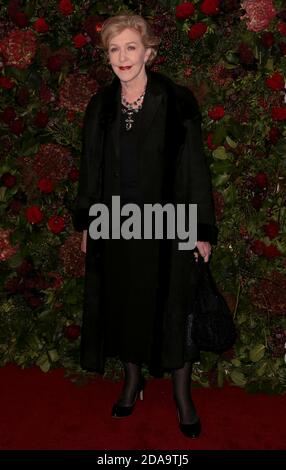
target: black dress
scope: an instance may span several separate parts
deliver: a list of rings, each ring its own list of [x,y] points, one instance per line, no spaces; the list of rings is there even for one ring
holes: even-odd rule
[[[122,361],[142,362],[148,365],[150,370],[161,368],[158,359],[160,354],[157,350],[157,334],[161,326],[156,323],[156,305],[158,262],[160,240],[151,239],[134,239],[126,240],[122,238],[114,240],[107,240],[105,244],[105,278],[106,282],[104,307],[105,315],[105,351],[106,357],[119,356]],[[133,115],[134,122],[130,130],[126,130],[125,123],[126,115],[121,111],[120,138],[120,193],[121,205],[132,202],[136,204],[143,209],[143,203],[138,185],[137,137],[140,130],[140,121],[141,109]],[[188,345],[186,340],[185,360],[199,360],[199,352],[193,342]],[[143,222],[142,224],[142,237],[143,235]],[[121,222],[125,219],[121,216]]]

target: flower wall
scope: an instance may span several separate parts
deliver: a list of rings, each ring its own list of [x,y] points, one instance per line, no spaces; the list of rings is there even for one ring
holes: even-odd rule
[[[286,391],[285,357],[286,329],[286,247],[285,232],[286,106],[285,89],[286,67],[286,10],[282,0],[195,0],[188,2],[146,0],[141,2],[116,0],[105,2],[59,0],[45,1],[2,1],[0,13],[0,199],[1,221],[0,236],[1,296],[0,319],[0,365],[13,362],[25,367],[37,364],[43,371],[62,366],[68,371],[84,374],[79,367],[79,349],[84,273],[84,255],[80,250],[81,234],[73,232],[71,212],[76,193],[81,145],[81,133],[83,114],[90,97],[114,77],[99,47],[99,36],[102,23],[108,16],[127,11],[138,13],[148,19],[162,40],[153,68],[192,90],[199,102],[203,118],[203,134],[205,150],[211,169],[219,237],[211,258],[212,272],[233,313],[238,329],[238,339],[233,349],[222,355],[204,353],[194,372],[194,379],[204,385],[222,385],[224,381],[253,390]],[[107,364],[107,374],[120,369],[119,362],[110,359]]]

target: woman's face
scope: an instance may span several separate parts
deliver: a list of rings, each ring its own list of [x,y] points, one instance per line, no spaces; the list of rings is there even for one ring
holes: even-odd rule
[[[136,31],[132,29],[127,28],[119,34],[111,38],[108,48],[108,55],[111,66],[115,74],[118,76],[121,81],[128,81],[132,80],[145,70],[145,64],[151,53],[151,48],[145,48],[142,42],[140,34]]]

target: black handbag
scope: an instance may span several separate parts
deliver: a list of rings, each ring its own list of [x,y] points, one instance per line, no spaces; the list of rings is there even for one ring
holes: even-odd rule
[[[197,267],[199,271],[198,281],[193,302],[187,319],[188,331],[188,336],[193,340],[200,350],[205,351],[211,351],[217,353],[221,353],[226,351],[232,347],[235,342],[237,335],[236,329],[231,312],[224,298],[219,292],[211,273],[209,263],[204,262],[203,258],[199,254],[198,258]]]

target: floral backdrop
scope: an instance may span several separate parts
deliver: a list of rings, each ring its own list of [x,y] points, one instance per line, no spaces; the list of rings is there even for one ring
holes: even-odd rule
[[[23,367],[38,365],[43,371],[62,366],[69,373],[82,377],[86,376],[79,366],[79,352],[85,255],[80,250],[81,234],[74,232],[71,221],[71,212],[76,194],[81,146],[81,131],[84,111],[90,97],[113,78],[99,45],[101,23],[111,15],[129,11],[142,14],[161,38],[160,48],[152,69],[163,73],[192,90],[199,102],[203,117],[203,133],[205,150],[211,169],[219,235],[218,245],[214,247],[211,262],[212,273],[234,316],[238,331],[238,338],[233,349],[222,355],[204,353],[194,372],[194,379],[204,386],[221,385],[226,382],[254,391],[283,392],[286,387],[286,240],[285,236],[286,160],[286,98],[285,92],[286,64],[286,6],[284,0],[195,0],[191,2],[112,0],[106,2],[59,0],[3,1],[0,13],[0,204],[1,218],[0,239],[1,295],[0,318],[0,365],[13,362]],[[109,358],[106,374],[116,374],[120,367],[118,360]]]

